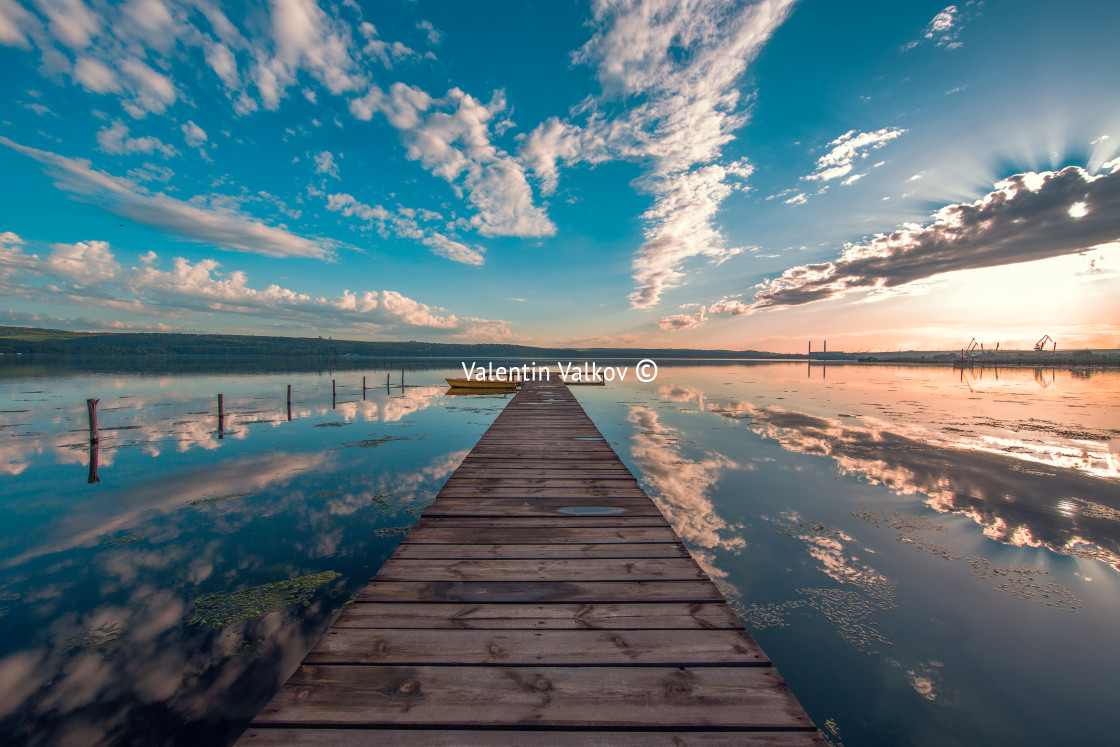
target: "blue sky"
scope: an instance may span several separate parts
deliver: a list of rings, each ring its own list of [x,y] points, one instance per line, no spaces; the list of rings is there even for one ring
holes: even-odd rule
[[[79,329],[157,329],[389,339],[803,350],[809,338],[848,350],[961,347],[971,338],[1020,348],[1049,333],[1063,346],[1120,346],[1120,57],[1114,50],[1120,7],[1106,2],[837,3],[815,0],[554,3],[356,2],[177,3],[169,1],[0,0],[0,169],[0,323]]]

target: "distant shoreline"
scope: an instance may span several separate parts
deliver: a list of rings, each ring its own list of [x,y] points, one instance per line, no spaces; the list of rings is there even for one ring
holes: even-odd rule
[[[647,358],[666,364],[703,361],[804,362],[821,364],[930,365],[976,367],[1120,367],[1120,350],[1014,351],[988,352],[962,357],[959,351],[844,352],[840,351],[784,354],[755,350],[723,350],[636,348],[554,348],[495,343],[366,342],[326,338],[172,333],[97,333],[18,327],[0,327],[0,361],[23,358],[80,360],[138,358],[169,360],[221,360],[235,358],[284,358],[289,363],[336,363],[341,361],[398,360],[443,360],[461,362],[535,361],[548,366],[554,361],[626,361]]]

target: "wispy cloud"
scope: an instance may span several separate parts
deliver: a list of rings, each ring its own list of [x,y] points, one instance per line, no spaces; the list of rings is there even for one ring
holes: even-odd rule
[[[888,127],[872,132],[860,132],[852,129],[829,143],[830,150],[819,158],[813,172],[802,178],[806,180],[825,182],[848,176],[857,162],[868,157],[870,152],[880,149],[890,141],[904,134],[907,130],[895,127]],[[849,178],[845,183],[851,183],[854,179]],[[857,179],[863,175],[852,175]]]
[[[471,220],[472,225],[481,235],[534,237],[554,235],[556,228],[543,209],[535,205],[522,165],[490,141],[490,121],[507,106],[504,97],[498,94],[486,105],[459,89],[453,87],[443,98],[434,98],[421,89],[401,83],[394,83],[387,93],[373,85],[362,98],[351,101],[351,111],[358,119],[368,120],[380,112],[399,131],[408,157],[421,163],[429,172],[464,190],[476,213]]]
[[[84,201],[95,204],[113,213],[146,225],[165,230],[181,238],[222,248],[278,257],[304,257],[327,258],[334,252],[331,242],[301,237],[281,227],[270,226],[232,208],[186,202],[162,193],[152,193],[132,181],[93,169],[87,160],[71,158],[18,144],[0,135],[0,143],[42,163],[58,188]]]
[[[391,332],[423,327],[451,334],[479,334],[491,339],[509,335],[506,321],[457,316],[390,290],[344,292],[335,298],[319,297],[273,284],[261,289],[251,286],[247,273],[237,270],[223,272],[218,261],[207,259],[194,262],[176,257],[169,269],[162,268],[154,251],[142,256],[134,267],[120,263],[104,240],[50,245],[50,253],[44,257],[24,251],[25,242],[12,232],[0,233],[0,286],[7,295],[32,300],[50,299],[51,303],[103,308],[140,317],[186,318],[212,314],[235,315],[324,328],[347,327],[358,330]]]
[[[877,236],[866,244],[848,246],[837,261],[803,265],[786,270],[780,278],[768,280],[755,296],[750,310],[794,306],[838,297],[850,292],[892,288],[943,273],[1037,260],[1073,253],[1120,239],[1120,167],[1106,175],[1092,176],[1082,168],[1071,166],[1059,171],[1020,173],[996,184],[994,190],[975,202],[949,205],[936,212],[928,225],[908,225],[890,234]]]
[[[158,152],[166,157],[173,157],[178,155],[178,150],[153,136],[129,137],[129,127],[119,120],[97,132],[96,138],[100,148],[103,152],[111,154],[130,154],[137,153],[152,154]]]
[[[923,30],[921,38],[912,41],[905,46],[904,50],[910,49],[924,42],[930,42],[937,46],[952,50],[960,47],[963,43],[959,39],[963,25],[971,16],[980,5],[976,0],[968,0],[963,6],[951,5],[947,6],[933,17]]]
[[[427,211],[419,212],[407,208],[391,211],[379,205],[371,206],[356,200],[352,195],[345,193],[327,194],[327,209],[349,217],[355,217],[376,227],[381,236],[394,236],[418,241],[428,247],[433,253],[464,264],[479,265],[484,264],[484,249],[480,247],[469,247],[421,224],[418,219],[438,219],[440,215]]]
[[[723,148],[746,121],[739,83],[745,68],[791,11],[793,0],[763,0],[749,5],[728,0],[629,0],[625,2],[600,1],[593,5],[597,32],[574,58],[596,66],[603,94],[573,109],[571,119],[583,119],[583,125],[553,118],[534,130],[519,152],[541,180],[545,192],[557,187],[557,163],[595,163],[622,158],[647,164],[647,175],[636,184],[654,197],[654,205],[646,214],[645,240],[635,255],[633,267],[636,288],[629,298],[632,308],[650,308],[658,303],[664,291],[680,282],[686,261],[699,256],[719,261],[737,253],[738,248],[728,247],[713,221],[721,203],[750,173],[749,163],[717,164]],[[621,104],[628,106],[620,116],[607,116]]]
[[[315,172],[333,177],[336,179],[340,178],[338,166],[332,153],[328,151],[322,151],[313,155],[315,167]]]

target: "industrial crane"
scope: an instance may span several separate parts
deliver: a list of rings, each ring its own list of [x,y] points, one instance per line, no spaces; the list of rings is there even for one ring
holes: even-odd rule
[[[1056,352],[1056,341],[1047,334],[1035,343],[1034,348],[1036,352],[1044,351],[1045,345],[1048,341],[1053,343],[1053,347],[1052,352]]]

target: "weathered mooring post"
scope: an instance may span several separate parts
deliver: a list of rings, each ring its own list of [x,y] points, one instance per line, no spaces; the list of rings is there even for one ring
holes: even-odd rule
[[[90,442],[96,442],[99,440],[97,423],[97,414],[96,410],[99,399],[92,399],[87,399],[87,407],[89,426]]]
[[[224,401],[223,394],[217,394],[218,404],[218,438],[223,440],[225,427],[224,426]]]
[[[289,422],[292,420],[291,407],[291,392],[292,388],[291,384],[287,384],[287,419]]]
[[[99,399],[87,399],[87,409],[89,424],[89,471],[88,482],[92,484],[100,481],[98,474],[99,446],[99,438],[98,433],[96,409]]]
[[[332,379],[332,409],[334,409],[336,405],[336,383],[334,379]]]

